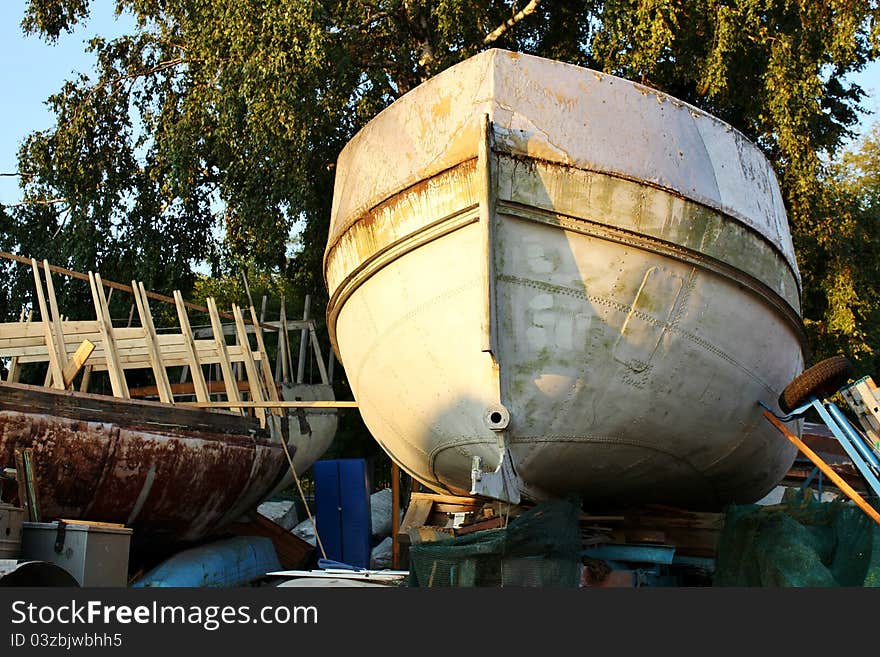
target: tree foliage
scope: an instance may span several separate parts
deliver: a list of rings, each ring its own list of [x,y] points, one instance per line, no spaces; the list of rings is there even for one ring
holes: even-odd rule
[[[852,255],[859,239],[872,237],[859,225],[865,214],[837,215],[828,189],[844,190],[845,177],[824,165],[850,137],[864,91],[845,78],[875,56],[880,35],[878,2],[841,0],[574,0],[570,2],[493,0],[116,0],[116,11],[134,15],[138,29],[115,40],[94,39],[89,45],[96,58],[96,74],[71,80],[48,101],[58,120],[54,128],[28,136],[19,157],[26,204],[0,215],[6,247],[81,269],[100,269],[109,279],[136,276],[157,289],[193,286],[195,262],[209,262],[214,276],[228,275],[245,265],[285,274],[293,286],[323,296],[320,270],[337,153],[359,128],[397,97],[447,67],[488,47],[502,47],[588,66],[649,84],[722,117],[757,142],[775,165],[782,184],[805,281],[805,312],[821,350],[842,337],[857,358],[873,352],[876,342],[859,336],[878,302],[860,296],[849,321],[839,309],[856,302],[848,291],[861,285]],[[91,0],[29,0],[23,28],[51,42],[89,17]]]
[[[815,238],[801,253],[813,266],[806,272],[813,305],[805,323],[817,351],[816,360],[844,351],[850,355],[858,365],[858,374],[875,376],[880,368],[880,244],[880,125],[876,125],[855,149],[845,151],[829,168],[822,182],[823,193],[812,225]]]

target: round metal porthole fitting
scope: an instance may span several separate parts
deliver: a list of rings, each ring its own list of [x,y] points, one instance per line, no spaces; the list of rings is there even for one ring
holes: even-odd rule
[[[489,428],[494,431],[503,431],[508,427],[510,420],[510,415],[508,410],[501,404],[494,404],[488,408],[485,414],[485,420]]]

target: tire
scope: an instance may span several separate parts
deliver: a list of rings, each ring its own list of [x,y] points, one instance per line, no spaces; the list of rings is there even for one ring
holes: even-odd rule
[[[832,395],[847,382],[852,375],[853,369],[849,360],[844,355],[838,355],[821,361],[804,371],[789,383],[783,391],[779,398],[779,406],[783,412],[787,413],[807,403],[812,395],[821,399]]]

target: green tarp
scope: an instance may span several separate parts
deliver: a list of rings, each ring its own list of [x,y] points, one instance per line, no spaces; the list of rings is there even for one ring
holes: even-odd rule
[[[714,584],[718,586],[812,587],[859,587],[880,585],[880,527],[858,508],[844,500],[820,503],[810,489],[803,491],[792,489],[787,491],[780,504],[766,507],[755,505],[733,506],[728,509],[720,540]]]

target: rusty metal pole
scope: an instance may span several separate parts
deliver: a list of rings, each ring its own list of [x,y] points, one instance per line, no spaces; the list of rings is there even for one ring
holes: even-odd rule
[[[398,464],[392,459],[391,468],[392,506],[392,569],[399,569],[399,548],[398,535],[400,523],[400,474]]]

